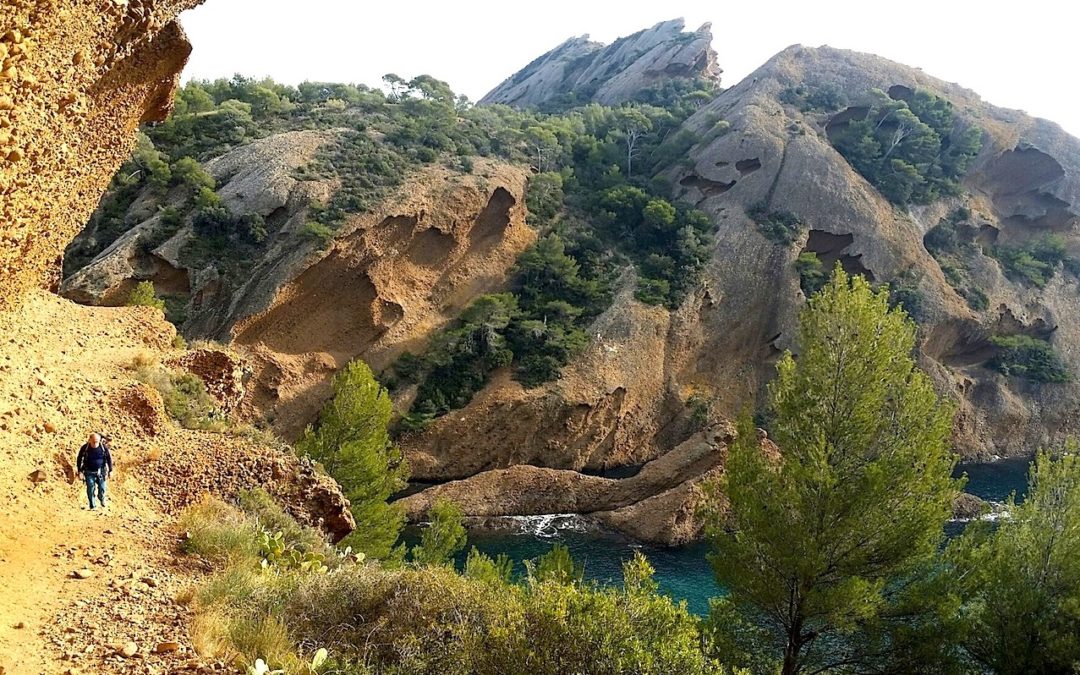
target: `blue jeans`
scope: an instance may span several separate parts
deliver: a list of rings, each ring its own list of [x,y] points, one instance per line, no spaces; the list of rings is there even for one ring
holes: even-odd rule
[[[88,471],[84,473],[87,494],[90,509],[95,509],[95,489],[98,500],[104,508],[106,504],[106,474],[104,470],[98,471]]]

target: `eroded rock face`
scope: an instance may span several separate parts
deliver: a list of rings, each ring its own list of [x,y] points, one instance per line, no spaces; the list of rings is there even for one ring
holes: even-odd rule
[[[117,167],[130,154],[138,124],[163,119],[170,109],[172,94],[191,47],[174,19],[179,12],[197,5],[199,0],[9,0],[0,5],[0,59],[3,63],[0,92],[0,312],[9,311],[29,288],[55,285],[62,252],[75,233],[81,230]]]
[[[684,32],[685,23],[681,18],[659,23],[653,27],[606,45],[590,41],[587,36],[572,38],[534,61],[484,96],[480,103],[491,104],[498,103],[521,107],[541,106],[571,95],[579,105],[591,101],[611,106],[629,100],[649,86],[667,79],[681,77],[704,77],[719,82],[720,73],[712,43],[711,24],[706,24],[692,33]]]
[[[349,361],[360,356],[378,373],[406,349],[421,350],[429,335],[455,317],[478,295],[501,288],[519,253],[535,240],[535,232],[525,224],[524,190],[526,174],[523,169],[485,160],[477,162],[476,174],[462,175],[437,166],[425,169],[372,212],[354,218],[342,228],[330,248],[305,261],[275,291],[260,310],[232,326],[233,341],[251,352],[255,371],[249,402],[285,438],[294,438],[312,422],[330,394],[329,382],[334,373]]]
[[[244,379],[250,368],[239,355],[219,349],[199,348],[186,352],[179,357],[170,361],[169,365],[181,368],[197,376],[205,385],[208,393],[215,398],[224,414],[230,415],[239,408],[244,399],[245,393]]]
[[[705,281],[720,301],[700,316],[706,336],[701,353],[724,355],[728,368],[760,375],[732,383],[738,400],[758,397],[776,349],[796,348],[792,340],[801,302],[794,260],[802,251],[814,251],[828,268],[838,261],[850,273],[860,273],[877,282],[905,283],[916,288],[922,299],[920,311],[920,364],[935,380],[941,392],[960,402],[954,441],[959,452],[971,456],[1022,454],[1080,431],[1076,384],[1039,384],[999,375],[984,366],[994,352],[990,336],[1024,334],[1050,340],[1074,374],[1080,374],[1080,289],[1073,274],[1059,269],[1044,290],[1010,280],[988,252],[994,244],[1014,245],[1051,232],[1063,235],[1073,253],[1080,251],[1080,142],[1049,122],[987,104],[970,91],[876,56],[828,48],[793,47],[785,50],[739,84],[725,91],[688,120],[687,127],[708,139],[711,121],[721,117],[731,129],[691,149],[690,166],[672,171],[677,195],[709,213],[719,226],[715,251]],[[977,124],[983,131],[983,147],[964,183],[966,195],[907,210],[892,206],[832,148],[828,128],[852,114],[871,88],[902,98],[920,87],[951,100],[962,124]],[[969,271],[973,284],[988,297],[986,310],[975,310],[957,293],[923,243],[924,234],[961,204],[972,210],[980,250]],[[745,213],[757,203],[797,214],[805,225],[803,238],[787,249],[770,242]],[[850,107],[841,111],[804,110],[781,102],[781,94],[793,87],[830,87],[846,96]],[[703,373],[719,365],[702,361]]]

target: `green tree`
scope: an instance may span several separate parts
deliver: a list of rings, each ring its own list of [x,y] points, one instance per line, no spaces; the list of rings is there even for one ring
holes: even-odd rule
[[[155,287],[151,281],[142,281],[137,283],[131,292],[126,303],[127,306],[138,306],[153,307],[163,311],[165,310],[165,302],[156,296]]]
[[[1029,491],[1022,505],[1011,498],[1006,509],[1011,516],[996,523],[973,523],[948,549],[947,556],[956,573],[952,583],[964,600],[959,612],[964,629],[963,649],[986,672],[1008,675],[1073,672],[1080,661],[1080,458],[1076,441],[1071,441],[1056,452],[1040,452],[1030,470]]]
[[[390,495],[404,487],[408,476],[408,467],[400,450],[391,443],[387,430],[392,414],[392,406],[387,392],[375,379],[369,367],[362,360],[353,360],[336,375],[333,382],[334,396],[321,413],[318,426],[306,430],[296,446],[298,452],[322,464],[326,471],[341,484],[350,501],[357,528],[347,541],[356,550],[376,559],[394,558],[402,555],[403,549],[395,546],[404,523],[404,514],[399,506],[386,503]]]
[[[430,508],[428,514],[429,523],[422,533],[420,543],[412,547],[411,556],[413,563],[420,565],[445,565],[451,562],[456,554],[463,549],[467,541],[467,533],[463,523],[463,512],[455,503],[438,499]]]
[[[637,107],[626,107],[619,110],[617,117],[618,126],[622,134],[626,150],[626,177],[632,177],[633,159],[638,155],[640,142],[653,128],[653,121]]]
[[[928,377],[918,370],[912,357],[917,329],[901,310],[890,310],[887,290],[874,291],[863,277],[850,277],[838,265],[825,289],[811,299],[800,320],[798,359],[787,352],[777,366],[777,377],[768,389],[769,434],[779,448],[779,457],[763,450],[748,415],[740,422],[738,439],[729,450],[725,475],[716,486],[726,496],[727,508],[712,515],[709,527],[716,578],[731,593],[718,603],[721,609],[762,627],[784,675],[830,667],[852,656],[834,646],[859,625],[876,619],[887,608],[887,588],[936,553],[959,484],[950,477],[955,460],[948,448],[953,406],[939,400]]]

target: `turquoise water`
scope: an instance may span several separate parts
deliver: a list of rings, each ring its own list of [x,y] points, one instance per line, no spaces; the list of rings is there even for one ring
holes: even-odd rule
[[[523,561],[535,558],[549,550],[555,542],[567,546],[576,561],[584,565],[586,578],[604,584],[621,583],[621,565],[638,550],[645,554],[656,570],[655,578],[662,592],[677,600],[685,600],[690,610],[698,615],[707,613],[709,599],[721,593],[706,559],[708,548],[702,543],[676,548],[655,547],[636,544],[615,536],[561,529],[546,528],[545,535],[477,532],[470,534],[469,544],[490,555],[505,553],[515,562],[515,572],[520,575],[524,572]],[[1004,502],[1014,490],[1021,499],[1026,489],[1028,457],[987,463],[968,463],[958,467],[957,474],[966,473],[968,477],[967,491],[989,501]],[[950,522],[949,535],[962,531],[962,524]],[[459,564],[465,559],[462,553]]]
[[[664,548],[633,544],[622,538],[600,534],[569,531],[560,531],[556,537],[539,537],[531,534],[485,533],[470,534],[469,544],[490,555],[505,553],[515,562],[515,570],[519,575],[525,571],[522,561],[535,558],[549,550],[554,543],[565,545],[577,563],[584,564],[585,578],[604,584],[619,584],[622,580],[621,564],[632,557],[637,550],[645,554],[656,571],[655,578],[662,592],[678,600],[686,600],[689,610],[701,615],[707,612],[709,599],[720,593],[706,558],[707,546],[702,543],[676,548]]]

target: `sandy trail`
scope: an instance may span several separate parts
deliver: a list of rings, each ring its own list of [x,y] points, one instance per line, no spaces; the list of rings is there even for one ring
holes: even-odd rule
[[[0,521],[0,673],[48,673],[155,672],[165,669],[159,661],[191,654],[185,645],[176,654],[143,656],[164,640],[184,642],[182,610],[171,598],[183,583],[171,562],[177,538],[170,519],[137,479],[137,472],[171,442],[168,435],[150,439],[117,407],[118,391],[132,384],[131,362],[137,353],[165,350],[171,339],[171,330],[152,310],[83,308],[45,293],[33,294],[16,314],[0,318],[0,483],[7,493]],[[82,481],[69,482],[71,477],[60,458],[67,457],[73,465],[75,453],[90,430],[107,429],[116,436],[113,455],[118,467],[109,484],[111,507],[104,513],[87,511]],[[117,647],[129,641],[136,642],[141,654],[132,660],[116,655]],[[86,579],[75,578],[74,571],[88,568],[93,575]],[[40,483],[30,476],[40,469]]]

